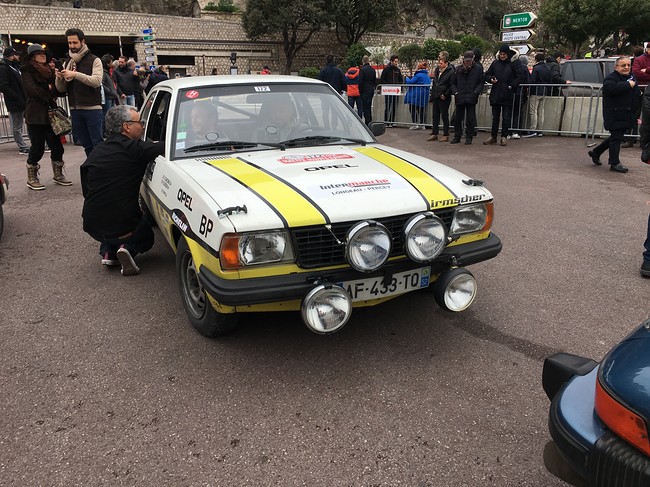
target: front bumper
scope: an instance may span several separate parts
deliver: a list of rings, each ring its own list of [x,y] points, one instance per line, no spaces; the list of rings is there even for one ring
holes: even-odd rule
[[[241,279],[223,279],[202,265],[199,270],[199,279],[206,292],[221,304],[228,306],[242,306],[302,299],[318,282],[328,282],[333,283],[371,277],[383,276],[387,278],[397,273],[422,267],[422,265],[406,259],[389,263],[378,271],[366,274],[349,269],[324,270],[259,278]],[[432,274],[437,274],[451,267],[460,267],[488,260],[498,255],[502,248],[501,240],[493,233],[486,239],[447,248],[431,265]]]
[[[607,429],[594,413],[595,387],[598,371],[598,366],[585,375],[576,375],[568,381],[552,399],[549,415],[549,431],[563,459],[571,469],[587,481],[589,485],[606,487],[647,487],[650,483],[650,459]],[[544,373],[548,374],[546,362]]]

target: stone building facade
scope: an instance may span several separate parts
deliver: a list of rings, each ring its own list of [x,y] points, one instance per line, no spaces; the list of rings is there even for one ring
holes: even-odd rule
[[[192,75],[210,74],[215,67],[220,75],[230,73],[230,57],[233,52],[237,53],[237,66],[240,73],[257,72],[266,64],[275,73],[283,72],[286,64],[281,42],[273,39],[254,42],[247,38],[237,15],[204,15],[200,18],[196,18],[98,10],[85,8],[49,7],[0,3],[0,37],[3,47],[11,45],[25,52],[30,42],[46,44],[56,57],[62,57],[67,51],[64,35],[65,30],[70,27],[82,28],[87,38],[87,42],[93,53],[100,56],[108,51],[116,57],[122,53],[143,63],[151,53],[146,53],[143,30],[152,27],[155,38],[155,63],[169,66],[171,74],[178,73]],[[298,70],[304,66],[322,66],[327,53],[343,56],[346,47],[337,42],[333,32],[324,30],[315,34],[309,44],[298,53],[292,68]],[[364,36],[363,43],[369,46],[386,46],[387,52],[393,47],[414,43],[422,44],[424,37],[393,35],[375,33]]]

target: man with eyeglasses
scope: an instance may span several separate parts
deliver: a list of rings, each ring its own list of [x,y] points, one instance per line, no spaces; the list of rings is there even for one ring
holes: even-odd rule
[[[639,87],[635,77],[631,72],[631,61],[629,57],[621,56],[616,61],[614,71],[604,79],[602,91],[603,95],[603,110],[604,128],[610,132],[610,136],[588,153],[594,164],[598,166],[603,165],[599,158],[605,151],[609,151],[608,163],[611,171],[619,173],[628,173],[628,168],[621,164],[619,154],[625,131],[633,127],[636,122],[636,106],[640,99]]]
[[[82,213],[84,231],[100,243],[99,250],[102,266],[121,266],[121,273],[125,276],[139,274],[139,269],[134,260],[135,255],[149,250],[153,246],[154,236],[150,222],[143,214],[138,201],[140,185],[148,164],[158,156],[164,154],[164,141],[154,143],[142,139],[144,127],[135,108],[127,105],[119,105],[109,109],[105,120],[106,129],[110,134],[107,140],[96,146],[81,167],[81,179],[84,202]]]

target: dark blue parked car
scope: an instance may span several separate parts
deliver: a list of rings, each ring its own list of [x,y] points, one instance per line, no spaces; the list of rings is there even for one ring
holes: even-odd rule
[[[599,364],[589,359],[563,353],[553,355],[545,360],[543,371],[543,384],[545,392],[552,401],[549,416],[549,428],[553,441],[548,443],[544,452],[544,462],[550,472],[573,485],[580,486],[617,487],[650,487],[650,440],[648,436],[650,429],[650,318],[613,348]]]

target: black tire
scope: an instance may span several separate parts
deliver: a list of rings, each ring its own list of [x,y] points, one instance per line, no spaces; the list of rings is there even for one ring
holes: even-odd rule
[[[156,227],[157,223],[150,210],[146,202],[140,193],[138,196],[138,203],[141,210],[143,214],[143,218],[148,222],[151,227]]]
[[[217,312],[210,303],[198,279],[198,271],[195,267],[191,253],[183,236],[180,237],[176,255],[176,267],[181,298],[189,320],[193,327],[202,335],[211,338],[220,336],[229,333],[237,327],[239,314],[222,314]]]

